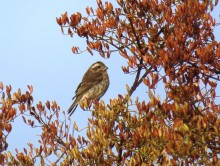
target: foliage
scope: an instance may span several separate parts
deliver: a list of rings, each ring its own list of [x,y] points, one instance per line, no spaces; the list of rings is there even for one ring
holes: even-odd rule
[[[220,151],[220,107],[217,102],[218,95],[216,90],[220,72],[220,43],[216,41],[213,32],[216,23],[210,13],[218,3],[210,0],[187,0],[183,1],[179,0],[139,0],[135,1],[123,0],[117,0],[118,6],[114,7],[110,2],[104,2],[97,0],[97,10],[87,6],[86,11],[88,16],[84,17],[78,12],[68,17],[67,12],[57,19],[63,33],[67,33],[72,37],[76,35],[86,39],[87,48],[72,47],[73,53],[81,53],[85,49],[91,54],[96,51],[103,57],[110,58],[112,53],[118,53],[127,60],[128,65],[122,67],[123,72],[135,74],[135,78],[131,88],[127,87],[128,93],[124,96],[120,95],[106,104],[102,101],[93,101],[93,110],[88,101],[81,103],[81,108],[92,110],[92,117],[88,119],[88,126],[86,130],[86,137],[80,136],[76,139],[71,129],[79,131],[78,126],[68,118],[55,101],[51,102],[47,101],[44,106],[40,101],[35,107],[32,103],[32,86],[28,86],[29,91],[23,94],[19,91],[12,94],[10,86],[6,86],[6,91],[3,91],[4,84],[0,84],[2,97],[0,117],[1,121],[0,144],[0,163],[10,165],[33,165],[39,159],[42,165],[46,164],[53,165],[106,165],[181,165],[201,164],[212,165],[217,164]],[[29,143],[30,150],[19,151],[15,157],[6,151],[8,145],[7,138],[11,131],[14,119],[21,115],[25,123],[33,127],[40,127],[42,131],[38,148]],[[141,101],[132,101],[131,96],[138,86],[144,82],[148,91],[149,100]],[[158,84],[162,84],[165,91],[164,100],[155,94]],[[56,156],[56,160],[51,160],[50,156]],[[32,115],[30,119],[26,114]]]

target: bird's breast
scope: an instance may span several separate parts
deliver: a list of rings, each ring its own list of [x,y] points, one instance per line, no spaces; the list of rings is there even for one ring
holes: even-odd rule
[[[99,100],[105,93],[108,88],[109,84],[109,79],[107,78],[109,77],[105,78],[98,84],[94,86],[90,89],[83,95],[82,100],[85,98],[90,99],[88,100],[93,100],[95,99]]]

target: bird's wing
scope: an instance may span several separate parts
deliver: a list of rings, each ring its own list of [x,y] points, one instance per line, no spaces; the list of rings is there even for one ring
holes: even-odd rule
[[[100,72],[96,73],[92,73],[86,72],[82,80],[82,81],[77,88],[75,92],[76,93],[76,97],[81,95],[88,91],[90,89],[94,86],[100,83],[103,79],[103,74]]]

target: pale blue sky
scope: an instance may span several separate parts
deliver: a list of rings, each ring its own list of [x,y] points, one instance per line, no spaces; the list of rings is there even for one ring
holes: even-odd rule
[[[119,93],[123,94],[126,92],[125,85],[127,83],[131,84],[133,76],[123,74],[121,67],[127,62],[117,54],[106,60],[97,55],[91,56],[87,53],[80,55],[73,55],[70,48],[74,45],[84,45],[84,39],[74,38],[62,35],[60,28],[56,22],[56,18],[66,11],[70,14],[76,12],[85,13],[85,8],[96,4],[96,0],[55,0],[51,1],[39,0],[8,0],[0,2],[1,23],[0,30],[0,50],[1,72],[0,80],[6,85],[11,84],[15,92],[20,87],[25,93],[26,89],[26,85],[33,85],[34,89],[33,95],[36,103],[40,100],[44,102],[47,100],[56,100],[62,110],[66,110],[72,102],[71,100],[74,94],[75,89],[81,80],[84,73],[91,64],[98,60],[102,60],[109,68],[109,72],[111,84],[107,92],[102,99],[107,103],[108,99],[116,97]],[[27,127],[19,121],[17,121],[9,138],[10,140],[9,149],[12,150],[19,144],[21,148],[28,142],[36,142],[36,132]],[[87,119],[90,114],[82,111],[78,108],[73,116],[79,126],[85,127],[87,123]],[[148,98],[146,87],[142,86],[134,93],[133,98],[137,95],[141,94],[142,98]],[[215,28],[217,40],[220,41],[219,31],[220,33],[220,27]],[[215,10],[215,18],[219,22],[219,10]]]

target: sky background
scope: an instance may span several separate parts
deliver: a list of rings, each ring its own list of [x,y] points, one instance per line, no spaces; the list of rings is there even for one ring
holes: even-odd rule
[[[102,99],[107,103],[109,98],[116,98],[118,94],[125,94],[126,90],[125,86],[127,82],[131,86],[134,76],[122,74],[121,66],[126,65],[126,61],[117,54],[113,54],[110,59],[103,59],[96,52],[93,57],[88,53],[84,53],[80,55],[73,55],[71,49],[73,45],[83,46],[85,40],[76,37],[72,38],[61,33],[60,28],[56,22],[56,18],[66,11],[70,14],[80,11],[84,15],[86,6],[96,6],[96,0],[55,0],[51,1],[39,0],[8,0],[0,2],[1,25],[0,28],[0,55],[1,69],[0,80],[6,85],[11,85],[16,92],[19,87],[24,93],[27,89],[27,85],[33,85],[34,89],[33,95],[35,104],[39,101],[46,102],[47,100],[51,101],[55,100],[60,106],[62,110],[67,110],[71,104],[73,95],[85,72],[91,64],[99,60],[103,61],[109,68],[108,72],[111,82],[108,90]],[[15,120],[12,132],[9,137],[9,149],[13,152],[16,147],[21,150],[28,142],[37,143],[36,130],[32,130],[29,126],[25,126],[21,120]],[[79,128],[86,128],[87,120],[91,113],[82,111],[79,107],[71,118],[78,124]],[[138,95],[143,99],[148,98],[146,87],[142,86],[133,94],[133,99]],[[218,6],[212,15],[216,18],[216,22],[220,22],[219,16],[220,6]],[[217,40],[220,41],[220,27],[215,27],[215,35]]]

